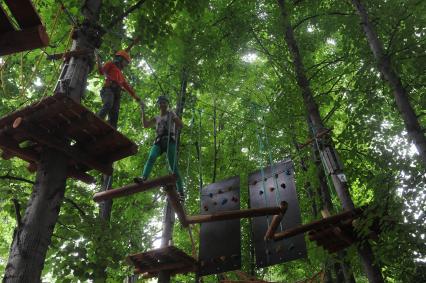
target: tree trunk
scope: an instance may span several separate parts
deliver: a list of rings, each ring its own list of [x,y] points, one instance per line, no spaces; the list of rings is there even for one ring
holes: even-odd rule
[[[61,204],[64,196],[67,171],[67,159],[65,155],[52,149],[44,148],[41,154],[37,172],[36,181],[21,224],[15,231],[13,240],[10,251],[8,264],[7,264],[4,277],[3,282],[40,282],[41,274],[44,266],[45,258],[51,240],[51,236],[59,214]]]
[[[388,83],[393,92],[398,109],[402,116],[409,138],[413,141],[416,146],[423,164],[426,165],[426,138],[423,132],[414,110],[409,100],[409,95],[407,90],[403,85],[399,76],[393,68],[390,57],[385,52],[383,46],[375,31],[373,26],[368,17],[368,13],[360,0],[351,0],[358,13],[371,50],[378,65],[378,68],[384,78]]]
[[[65,155],[50,148],[43,148],[37,170],[36,183],[29,201],[23,218],[21,227],[18,227],[13,239],[3,281],[7,283],[12,282],[39,282],[44,265],[46,255],[64,196],[67,172],[67,159]],[[85,57],[74,57],[70,59],[69,63],[65,63],[55,92],[69,96],[79,103],[86,87],[88,73],[93,65],[93,55]],[[81,29],[76,31],[71,50],[88,48],[92,50],[100,44],[100,34],[97,29],[96,25],[101,5],[101,0],[86,0],[82,10],[86,20]]]
[[[312,153],[313,159],[315,164],[319,183],[319,187],[318,191],[320,196],[321,204],[322,208],[332,213],[335,211],[334,206],[332,202],[329,188],[326,180],[326,176],[323,169],[321,165],[320,157],[318,149],[314,142],[312,148]],[[350,266],[346,260],[346,254],[343,250],[337,253],[337,258],[340,263],[334,265],[336,276],[337,282],[355,283],[355,279],[352,270]],[[309,119],[307,123],[310,123]]]
[[[173,228],[175,221],[175,214],[169,201],[168,200],[164,210],[163,228],[162,233],[161,243],[161,247],[166,247],[173,244],[172,243]],[[169,283],[170,281],[170,273],[165,271],[161,271],[159,274],[158,281],[160,283]]]
[[[301,89],[307,113],[312,124],[313,132],[314,136],[318,132],[322,131],[325,129],[316,103],[306,75],[304,66],[288,15],[284,2],[284,0],[277,0],[280,9],[283,22],[284,33],[284,37],[290,51],[295,69],[297,83]],[[368,243],[366,243],[363,248],[358,250],[365,272],[369,280],[369,282],[374,283],[384,282],[380,269],[374,262],[374,256]],[[349,210],[354,208],[354,206],[346,182],[341,181],[339,175],[343,174],[343,168],[339,168],[338,170],[334,171],[331,175],[335,189],[342,204],[343,210]],[[334,152],[337,153],[331,141],[327,146]],[[319,148],[320,152],[325,148]]]
[[[166,247],[172,244],[173,228],[175,221],[175,214],[169,201],[168,200],[164,211],[163,227],[161,243],[161,247]],[[183,113],[185,102],[187,90],[187,80],[188,76],[185,66],[182,70],[181,83],[181,91],[178,96],[178,100],[176,109],[176,113],[181,119]],[[159,274],[158,281],[160,283],[169,283],[171,278],[170,273],[162,270]],[[178,156],[180,140],[180,132],[176,132],[176,152],[177,150],[175,165],[178,166]]]

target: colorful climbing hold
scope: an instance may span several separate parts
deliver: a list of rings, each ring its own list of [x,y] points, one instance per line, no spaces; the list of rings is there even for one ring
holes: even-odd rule
[[[227,203],[228,199],[226,199],[226,198],[222,200],[221,204],[223,205]]]
[[[286,187],[285,183],[281,183],[280,187],[281,185],[281,188],[285,189]]]

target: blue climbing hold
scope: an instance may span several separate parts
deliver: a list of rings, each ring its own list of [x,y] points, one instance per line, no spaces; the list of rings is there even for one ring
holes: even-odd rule
[[[227,198],[223,199],[221,203],[222,205],[226,204],[228,200],[226,199]]]

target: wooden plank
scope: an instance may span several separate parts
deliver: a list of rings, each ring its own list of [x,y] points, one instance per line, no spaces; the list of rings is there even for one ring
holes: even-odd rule
[[[41,25],[37,26],[18,31],[12,31],[0,34],[0,56],[6,55],[39,48],[48,46],[49,42],[49,38],[44,27]]]
[[[158,187],[162,186],[173,185],[176,181],[176,176],[172,174],[155,179],[146,181],[146,182],[138,184],[139,183],[134,183],[117,189],[113,189],[106,191],[100,192],[95,194],[93,198],[94,201],[98,202],[110,199],[126,196],[145,191]]]
[[[6,33],[4,32],[14,31],[15,29],[9,18],[7,14],[1,5],[0,6],[0,33]]]
[[[262,208],[250,209],[231,211],[218,212],[213,214],[198,215],[192,216],[187,216],[187,223],[190,224],[203,223],[217,221],[236,219],[256,217],[270,215],[278,215],[281,211],[281,207],[268,207],[266,208]]]
[[[36,26],[42,24],[41,20],[35,8],[30,0],[4,0],[21,28],[23,29]]]
[[[1,148],[6,150],[10,153],[28,162],[37,162],[39,158],[39,155],[35,151],[27,149],[20,148],[16,142],[12,138],[4,136],[0,136],[0,146]]]
[[[279,240],[297,235],[323,226],[329,224],[334,224],[340,221],[352,218],[356,218],[358,216],[362,213],[362,208],[356,208],[356,209],[348,211],[323,219],[312,222],[308,224],[298,226],[275,234],[274,236],[274,240]]]
[[[189,266],[188,265],[187,263],[177,262],[174,262],[170,263],[159,263],[156,265],[152,267],[148,268],[141,268],[139,269],[143,272],[141,273],[155,273],[166,270],[172,270],[181,269]]]
[[[269,226],[264,238],[265,240],[269,240],[273,239],[275,233],[283,218],[288,207],[288,203],[284,201],[280,204],[281,210],[280,214],[274,216],[271,222],[270,226]]]
[[[75,160],[80,163],[87,166],[92,169],[95,169],[99,171],[104,174],[111,175],[112,173],[112,165],[110,164],[106,165],[94,160],[89,156],[85,153],[76,148],[69,145],[41,129],[41,128],[34,124],[31,124],[25,121],[25,119],[21,119],[21,122],[18,124],[14,124],[16,131],[20,131],[25,135],[27,135],[39,143],[43,145],[48,146],[64,153],[70,158]]]
[[[179,199],[177,192],[175,188],[175,184],[173,184],[165,187],[165,191],[168,196],[168,199],[173,209],[177,215],[180,222],[183,227],[188,227],[187,218],[183,207]]]

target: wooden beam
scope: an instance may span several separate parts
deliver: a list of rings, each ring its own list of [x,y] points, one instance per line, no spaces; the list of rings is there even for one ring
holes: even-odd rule
[[[280,214],[282,210],[281,207],[267,207],[265,208],[258,208],[241,210],[231,211],[224,211],[211,214],[202,215],[188,216],[187,221],[188,224],[192,224],[210,222],[226,220],[247,218],[270,215],[276,215]]]
[[[288,229],[288,230],[277,233],[273,236],[275,241],[291,237],[311,230],[325,225],[337,223],[337,222],[359,216],[362,212],[362,208],[356,208],[356,209],[348,211],[326,218],[320,220],[314,221],[308,224],[296,226],[296,227]]]
[[[55,149],[62,152],[72,159],[88,167],[99,171],[104,174],[108,175],[112,175],[112,164],[104,164],[92,159],[88,155],[77,148],[70,145],[62,141],[51,134],[47,132],[40,127],[34,124],[29,123],[24,119],[18,117],[14,122],[13,126],[16,131],[20,131],[22,134],[31,138],[41,144]]]
[[[10,20],[7,14],[1,5],[0,6],[0,33],[3,33],[15,30],[13,25]]]
[[[0,56],[11,54],[28,50],[31,50],[39,48],[48,46],[49,42],[49,38],[43,25],[37,26],[18,31],[12,31],[0,34]]]
[[[172,174],[155,179],[147,181],[143,183],[136,183],[132,184],[119,188],[101,192],[95,194],[93,198],[94,201],[98,202],[115,198],[126,196],[145,191],[158,187],[162,186],[173,185],[176,181],[176,176]]]
[[[164,187],[168,197],[168,199],[173,209],[177,215],[180,222],[183,227],[188,227],[187,218],[183,207],[179,199],[177,192],[175,188],[175,184]]]
[[[75,168],[69,168],[68,171],[68,177],[70,177],[81,181],[87,184],[91,184],[95,183],[95,178],[92,176],[84,172],[76,170]]]
[[[288,203],[284,201],[280,204],[281,211],[278,215],[274,215],[274,216],[270,225],[271,226],[269,226],[264,238],[266,240],[270,240],[274,238],[274,235],[284,216],[286,212],[288,207]]]
[[[173,262],[171,263],[161,263],[151,266],[153,267],[147,268],[141,268],[136,265],[134,266],[137,266],[140,273],[156,273],[160,271],[169,270],[171,271],[188,267],[188,264],[183,262]]]
[[[35,8],[30,0],[4,0],[21,28],[23,29],[36,26],[42,24],[41,20]]]
[[[38,153],[33,150],[25,149],[26,148],[21,148],[18,146],[16,141],[9,137],[0,135],[0,147],[8,151],[8,153],[18,157],[28,162],[37,162],[39,158],[39,157]]]

